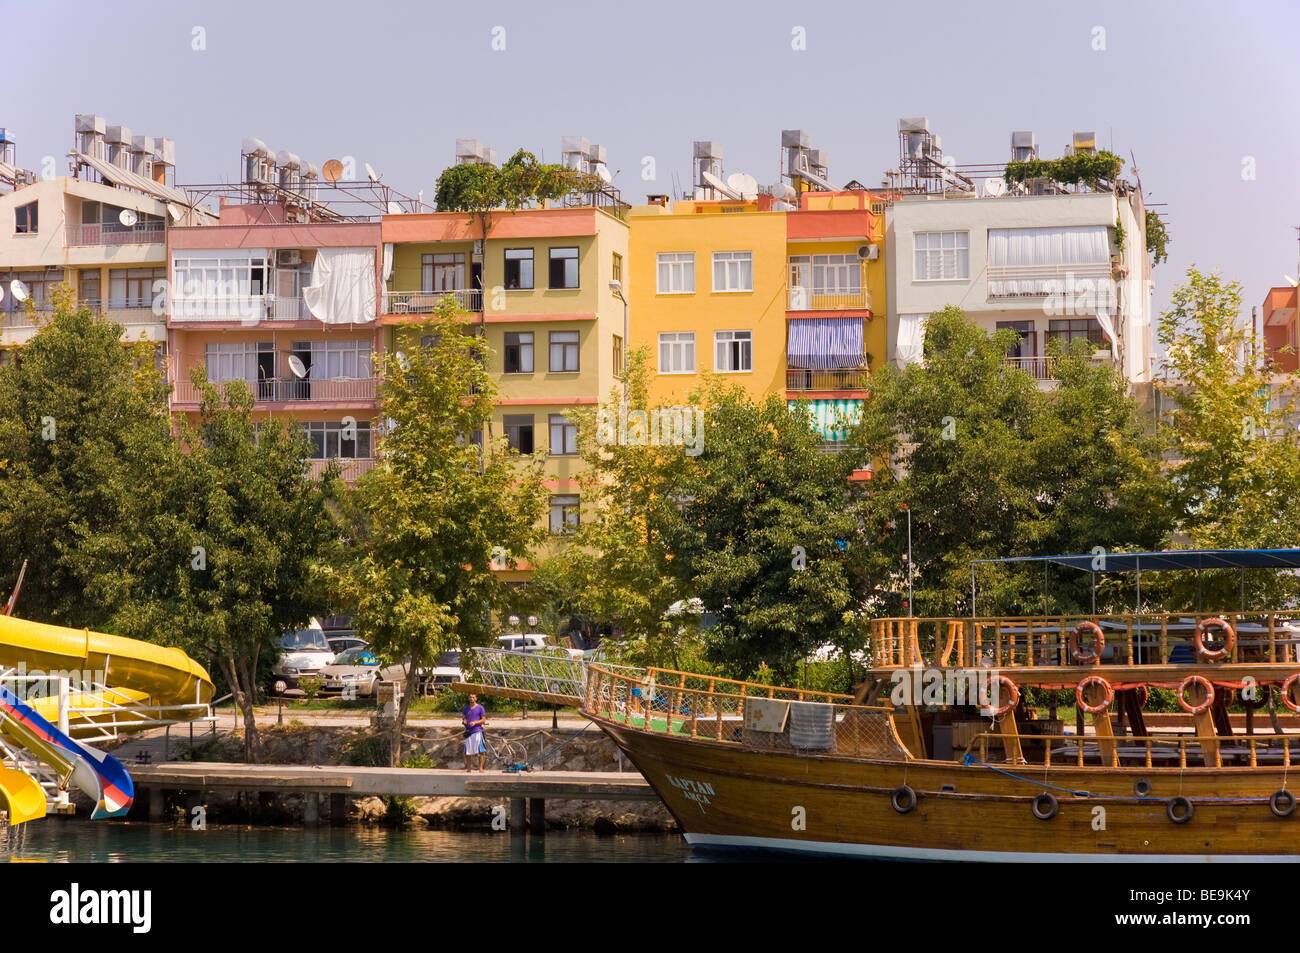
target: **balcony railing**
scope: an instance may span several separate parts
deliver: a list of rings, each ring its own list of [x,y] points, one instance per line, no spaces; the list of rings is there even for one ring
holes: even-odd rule
[[[1029,357],[1009,357],[1005,359],[1007,363],[1024,370],[1037,380],[1044,381],[1055,380],[1055,358],[1048,356],[1033,356]]]
[[[249,385],[257,402],[368,402],[376,399],[377,383],[376,378],[338,379],[265,379]],[[201,398],[199,390],[189,380],[177,380],[174,385],[173,400],[177,403],[188,403],[197,404]],[[211,382],[219,387],[222,382]]]
[[[827,391],[864,390],[871,373],[865,366],[855,369],[822,370],[787,368],[786,389],[792,391]]]
[[[331,458],[333,459],[312,460],[306,461],[308,474],[312,478],[319,478],[330,464],[336,461],[339,463],[343,479],[348,482],[354,481],[363,474],[373,469],[375,462],[374,458]]]
[[[482,306],[482,289],[459,289],[453,290],[418,292],[402,292],[384,291],[383,313],[394,314],[430,314],[448,297],[452,298],[460,310],[470,312],[479,312]]]
[[[1088,282],[1096,296],[1107,295],[1107,302],[1115,296],[1107,294],[1111,277],[1111,265],[1109,261],[1093,263],[1050,265],[987,265],[987,286],[989,298],[1040,297],[1051,295],[1072,294],[1088,291],[1089,285],[1078,287],[1079,282]],[[1104,283],[1101,289],[1096,288],[1097,281]]]
[[[213,295],[194,297],[172,297],[169,308],[170,318],[175,322],[238,322],[246,324],[255,324],[267,319],[267,297],[262,295]]]
[[[68,246],[89,246],[106,245],[111,246],[127,244],[160,243],[165,242],[165,225],[161,222],[142,223],[129,227],[116,223],[90,224],[69,224],[65,226],[65,241]]]
[[[793,286],[788,289],[788,310],[794,311],[846,310],[853,309],[862,310],[871,308],[871,297],[866,288],[856,291],[829,293],[820,293],[810,288],[802,286]]]
[[[314,317],[309,310],[301,297],[295,297],[268,296],[271,298],[270,305],[270,313],[272,318],[278,320],[310,320]]]

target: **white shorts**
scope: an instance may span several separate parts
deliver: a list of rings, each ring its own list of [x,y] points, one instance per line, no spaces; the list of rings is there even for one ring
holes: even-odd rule
[[[469,756],[477,754],[482,754],[484,751],[482,732],[474,732],[465,739],[465,754]]]

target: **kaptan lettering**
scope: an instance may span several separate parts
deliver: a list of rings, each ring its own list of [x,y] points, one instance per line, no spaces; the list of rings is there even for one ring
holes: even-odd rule
[[[51,895],[50,923],[58,925],[131,925],[135,934],[149,933],[151,929],[152,892],[148,890],[82,890],[75,881],[68,890],[54,891]]]

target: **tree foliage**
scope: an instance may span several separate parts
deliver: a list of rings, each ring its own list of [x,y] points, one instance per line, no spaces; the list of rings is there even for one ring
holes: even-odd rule
[[[1123,166],[1123,161],[1118,155],[1102,149],[1095,154],[1077,153],[1054,159],[1011,160],[1005,166],[1004,179],[1011,184],[1042,177],[1064,185],[1086,185],[1095,189],[1103,182],[1112,183],[1117,179]]]
[[[392,764],[400,760],[400,741],[411,698],[417,693],[421,675],[447,649],[485,644],[493,632],[492,613],[505,607],[510,591],[492,570],[494,558],[502,568],[525,559],[540,537],[543,506],[539,460],[525,465],[507,451],[504,441],[485,439],[496,397],[493,382],[484,369],[487,343],[469,330],[448,300],[426,323],[411,330],[433,342],[399,358],[395,352],[384,356],[382,416],[390,422],[377,444],[381,459],[357,484],[354,499],[340,511],[343,541],[324,574],[340,607],[355,611],[354,627],[383,657],[406,665],[407,679],[392,738]]]
[[[1167,246],[1170,241],[1165,223],[1156,212],[1148,209],[1145,213],[1145,237],[1147,251],[1152,254],[1152,261],[1157,264],[1167,261]]]
[[[141,497],[156,500],[150,477],[168,458],[171,447],[165,384],[154,363],[155,349],[151,344],[122,345],[122,326],[96,317],[87,308],[77,308],[70,290],[56,289],[53,312],[22,351],[21,359],[0,369],[0,572],[12,579],[24,559],[30,561],[18,612],[28,618],[78,627],[103,625],[111,616],[119,595],[106,585],[105,574],[126,556],[125,546]]]
[[[520,149],[499,168],[488,164],[467,163],[450,166],[440,174],[435,190],[435,204],[438,211],[464,211],[480,217],[496,209],[517,210],[539,201],[559,199],[573,191],[590,191],[600,187],[601,183],[597,177],[557,164],[540,163],[533,153]]]
[[[1138,405],[1127,396],[1124,381],[1110,368],[1090,361],[1092,348],[1084,343],[1056,356],[1057,387],[1043,392],[1031,375],[1005,360],[1015,332],[988,333],[968,320],[958,308],[950,307],[929,316],[922,364],[883,368],[872,376],[872,395],[849,441],[855,455],[880,462],[865,509],[873,575],[894,592],[906,591],[907,511],[911,511],[915,614],[940,615],[970,612],[971,561],[978,559],[1155,547],[1168,532],[1169,516],[1153,443],[1143,435]],[[980,610],[1042,612],[1041,576],[991,566],[979,574]],[[1067,579],[1052,588],[1058,608],[1082,608],[1087,583]],[[893,611],[906,611],[896,600]]]

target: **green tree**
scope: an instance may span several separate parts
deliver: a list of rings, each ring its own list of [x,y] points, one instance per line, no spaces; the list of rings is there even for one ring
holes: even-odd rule
[[[1179,528],[1197,547],[1285,547],[1295,545],[1295,527],[1300,521],[1300,435],[1287,423],[1288,403],[1299,391],[1300,378],[1294,373],[1278,373],[1255,355],[1263,349],[1241,317],[1241,286],[1214,273],[1205,274],[1193,266],[1172,294],[1170,309],[1162,314],[1157,334],[1165,352],[1165,373],[1156,385],[1164,405],[1160,431],[1169,461],[1169,476],[1175,497]],[[1272,573],[1251,575],[1252,594],[1276,598],[1295,589],[1291,578]],[[1223,590],[1212,595],[1219,606],[1236,604],[1237,580],[1221,580]]]
[[[872,395],[849,441],[855,456],[879,462],[865,509],[873,578],[883,579],[895,593],[906,589],[906,512],[911,510],[916,615],[970,612],[971,563],[974,559],[1152,547],[1160,542],[1169,522],[1152,444],[1143,438],[1139,410],[1116,372],[1088,361],[1089,346],[1057,356],[1058,386],[1042,392],[1031,375],[1005,360],[1015,332],[986,333],[954,306],[932,314],[927,321],[923,363],[900,369],[886,366],[872,376]],[[981,608],[994,605],[1002,611],[1042,612],[1042,578],[1006,567],[988,567],[980,574]],[[1082,598],[1076,581],[1053,589],[1059,604]],[[895,597],[895,610],[906,611]]]
[[[713,380],[706,383],[702,395],[705,418],[703,451],[683,464],[676,483],[683,516],[671,526],[668,545],[675,574],[719,621],[705,636],[705,656],[736,676],[750,676],[765,663],[784,682],[795,678],[797,664],[823,643],[852,648],[861,633],[856,615],[862,583],[856,566],[864,553],[854,490],[847,478],[854,465],[850,456],[822,453],[821,440],[806,414],[791,413],[783,394],[752,401],[740,388]]]
[[[306,475],[303,461],[310,449],[301,432],[275,420],[253,423],[253,396],[241,380],[227,383],[222,392],[206,381],[203,369],[196,368],[191,378],[202,394],[198,427],[179,420],[181,443],[151,482],[157,489],[148,502],[140,532],[118,572],[118,588],[126,598],[115,619],[123,633],[179,646],[200,659],[215,659],[232,692],[244,720],[246,759],[257,762],[261,748],[253,710],[261,680],[259,665],[285,630],[304,624],[324,600],[313,579],[313,569],[335,531],[326,508],[326,491],[335,484],[335,474],[328,474],[324,488]]]
[[[79,627],[101,626],[110,618],[119,595],[104,577],[126,554],[126,545],[140,498],[153,498],[152,476],[167,458],[172,444],[167,413],[166,386],[155,365],[155,344],[122,345],[122,327],[76,307],[71,291],[61,287],[55,291],[53,310],[21,353],[21,359],[0,369],[0,572],[15,575],[24,558],[30,561],[19,611],[25,617]]]
[[[488,347],[483,339],[469,331],[449,300],[413,332],[432,341],[406,355],[388,354],[383,359],[382,414],[390,423],[379,439],[379,464],[358,482],[354,498],[340,512],[346,538],[325,574],[339,604],[355,611],[355,627],[382,656],[407,665],[406,685],[392,734],[390,763],[397,764],[410,700],[418,691],[421,674],[446,649],[484,644],[493,633],[492,613],[505,607],[510,592],[492,568],[517,565],[541,537],[544,508],[539,459],[525,466],[500,441],[485,439],[495,399],[495,386],[483,367]]]
[[[671,606],[692,596],[691,588],[676,574],[667,538],[682,516],[676,495],[683,467],[694,465],[684,446],[650,444],[645,426],[638,432],[635,415],[629,429],[627,417],[631,414],[669,411],[663,407],[650,408],[648,392],[648,351],[640,348],[629,355],[625,394],[617,384],[608,401],[597,410],[574,412],[583,467],[579,480],[583,510],[576,534],[538,566],[531,585],[535,599],[565,614],[613,628],[612,639],[630,662],[680,668],[686,643],[693,638],[699,615],[689,612],[668,615]]]

